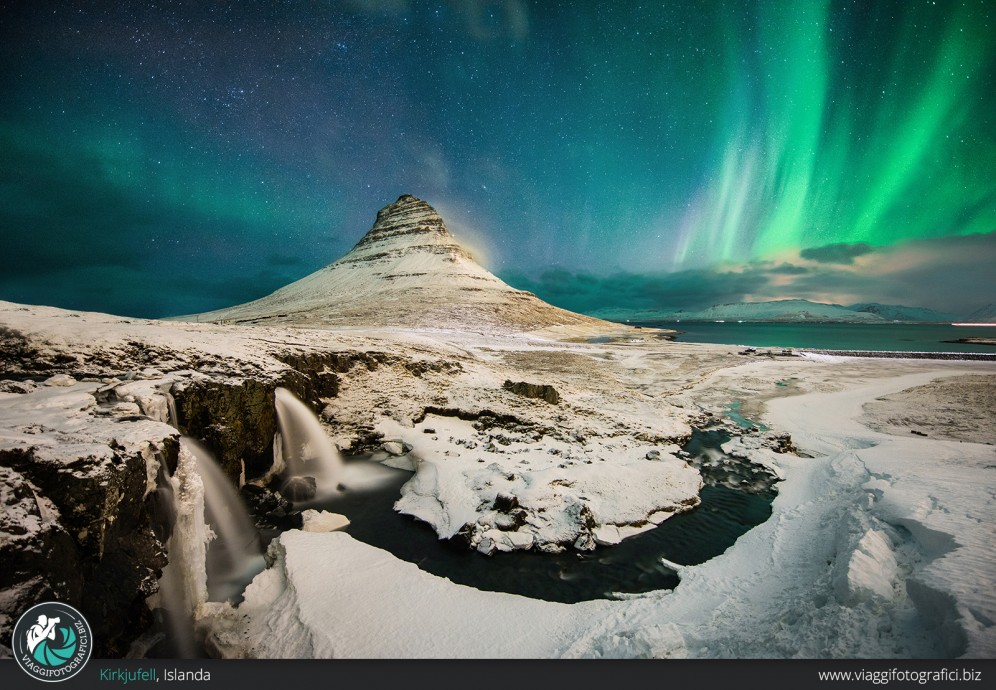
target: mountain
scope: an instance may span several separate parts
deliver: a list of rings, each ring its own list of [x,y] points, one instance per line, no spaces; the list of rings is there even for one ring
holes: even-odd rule
[[[185,320],[244,323],[355,326],[391,326],[482,331],[530,331],[553,327],[589,331],[619,330],[617,325],[554,307],[528,292],[514,289],[479,265],[447,230],[443,220],[429,204],[407,193],[377,213],[375,224],[348,254],[323,268],[260,299],[248,303],[190,317]]]
[[[799,299],[721,304],[698,310],[645,310],[605,309],[591,312],[592,316],[614,320],[640,322],[667,321],[711,321],[798,322],[867,323],[904,322],[927,322],[950,323],[953,319],[952,315],[925,308],[873,303],[860,303],[847,306],[815,302]],[[996,306],[991,317],[996,321]]]
[[[833,322],[882,323],[884,319],[874,314],[854,311],[841,305],[812,302],[805,300],[778,300],[772,301],[715,305],[704,309],[691,311],[679,310],[666,314],[661,314],[662,320],[677,321],[740,321],[785,322]]]
[[[976,310],[962,319],[960,320],[964,323],[996,323],[996,304],[988,304],[986,306]]]
[[[847,308],[854,311],[875,314],[888,321],[949,323],[956,319],[953,315],[926,308],[897,305],[885,305],[877,303],[860,303],[851,305]]]

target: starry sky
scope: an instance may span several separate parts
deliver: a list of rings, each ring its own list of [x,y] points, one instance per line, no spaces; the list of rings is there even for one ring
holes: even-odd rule
[[[493,273],[558,305],[577,310],[697,308],[714,303],[786,298],[839,302],[876,301],[932,307],[961,315],[996,299],[996,5],[986,0],[692,0],[596,2],[521,0],[251,0],[0,2],[0,299],[150,317],[197,312],[249,301],[313,271],[346,253],[371,226],[377,210],[406,192],[428,200]]]

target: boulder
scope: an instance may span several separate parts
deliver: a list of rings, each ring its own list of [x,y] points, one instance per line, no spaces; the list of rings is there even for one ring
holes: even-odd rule
[[[308,501],[314,498],[317,492],[317,483],[315,478],[310,476],[302,477],[291,477],[287,479],[281,487],[280,492],[287,500],[294,502]]]
[[[561,401],[558,391],[551,385],[543,384],[536,384],[524,382],[514,382],[507,380],[503,383],[503,388],[517,395],[529,398],[541,399],[551,404],[557,404]]]
[[[327,511],[322,511],[309,509],[302,512],[302,530],[309,532],[329,532],[343,529],[350,524],[349,519],[344,515]]]

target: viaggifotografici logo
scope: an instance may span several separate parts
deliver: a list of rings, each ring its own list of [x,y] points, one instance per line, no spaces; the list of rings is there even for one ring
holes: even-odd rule
[[[81,613],[71,606],[58,602],[45,602],[32,607],[22,615],[14,627],[11,649],[19,666],[36,679],[47,682],[63,681],[79,673],[88,661],[92,650],[92,633],[88,623]]]

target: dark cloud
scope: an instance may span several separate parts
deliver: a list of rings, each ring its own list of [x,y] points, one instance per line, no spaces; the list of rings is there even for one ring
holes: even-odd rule
[[[859,243],[842,243],[830,244],[819,247],[808,248],[800,250],[800,257],[821,263],[844,264],[852,264],[855,258],[873,252],[874,248],[868,243],[861,242]]]
[[[768,269],[769,273],[784,275],[800,275],[809,273],[810,269],[804,266],[801,266],[785,262],[783,263]]]
[[[575,311],[591,313],[601,310],[694,310],[716,304],[793,298],[845,304],[867,301],[925,307],[960,315],[996,300],[996,232],[986,234],[913,241],[875,251],[876,263],[872,269],[860,272],[840,266],[824,265],[809,267],[787,263],[751,263],[738,270],[701,269],[664,274],[617,273],[605,276],[572,272],[559,268],[547,270],[535,277],[510,273],[502,277],[512,285],[532,292],[555,305]]]
[[[764,288],[770,281],[768,268],[752,266],[740,271],[690,270],[666,274],[618,273],[606,276],[598,276],[588,273],[573,273],[559,268],[545,271],[534,279],[523,274],[509,273],[501,277],[516,287],[533,292],[543,299],[564,308],[580,312],[592,312],[605,309],[657,310],[706,307],[716,303],[742,301],[746,296]]]

